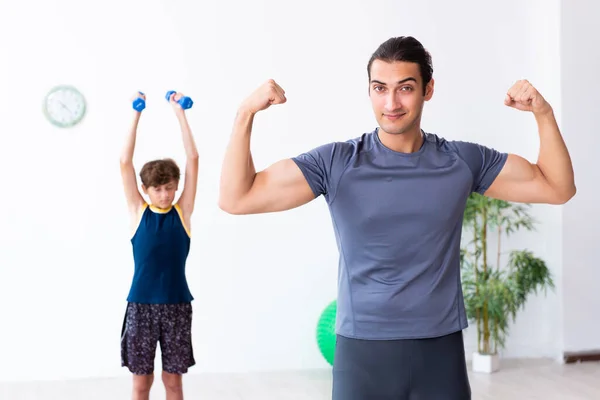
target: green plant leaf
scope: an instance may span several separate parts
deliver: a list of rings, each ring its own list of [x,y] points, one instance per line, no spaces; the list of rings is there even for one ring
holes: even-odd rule
[[[520,230],[534,231],[536,222],[529,213],[530,205],[513,203],[490,198],[474,193],[467,200],[463,221],[463,233],[460,257],[463,294],[467,317],[477,328],[478,348],[482,353],[494,354],[505,345],[511,321],[515,320],[518,311],[524,307],[529,296],[554,287],[552,276],[545,262],[527,250],[514,250],[510,252],[508,265],[504,268],[493,268],[487,260],[483,260],[484,254],[489,256],[487,239],[490,232],[500,232],[501,237],[507,237]]]

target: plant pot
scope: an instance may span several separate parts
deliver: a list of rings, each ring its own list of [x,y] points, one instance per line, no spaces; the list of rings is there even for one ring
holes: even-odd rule
[[[500,369],[500,364],[499,355],[497,354],[492,355],[475,352],[472,359],[472,370],[475,372],[492,373]]]

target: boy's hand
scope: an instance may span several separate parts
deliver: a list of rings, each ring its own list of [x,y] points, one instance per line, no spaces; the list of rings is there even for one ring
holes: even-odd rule
[[[136,92],[132,97],[131,99],[132,103],[135,99],[139,98],[143,98],[142,99],[146,100],[146,95],[140,92]]]
[[[170,97],[169,102],[177,114],[178,113],[184,113],[185,110],[184,110],[178,102],[185,95],[182,93],[178,92],[173,94]]]

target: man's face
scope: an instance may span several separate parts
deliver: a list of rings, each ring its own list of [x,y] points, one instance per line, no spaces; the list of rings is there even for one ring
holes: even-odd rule
[[[384,132],[394,135],[402,134],[416,127],[420,130],[420,121],[424,102],[430,100],[433,94],[433,78],[429,83],[424,94],[422,80],[418,63],[408,62],[387,62],[380,60],[375,60],[371,66],[371,78],[369,90],[369,94],[374,112],[379,125]]]

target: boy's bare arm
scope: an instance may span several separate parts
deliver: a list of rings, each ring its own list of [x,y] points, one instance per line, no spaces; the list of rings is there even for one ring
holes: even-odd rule
[[[137,129],[142,112],[134,111],[134,116],[127,135],[126,140],[121,153],[120,160],[120,170],[128,207],[132,215],[137,215],[144,202],[143,198],[139,191],[135,170],[133,164],[133,158],[136,141]],[[145,96],[141,94],[136,94],[134,98],[141,97],[145,99]]]
[[[189,225],[189,221],[194,209],[197,190],[197,184],[199,164],[199,158],[197,148],[184,109],[176,102],[184,95],[181,93],[176,93],[171,96],[170,101],[180,125],[183,143],[186,156],[186,162],[184,176],[184,186],[180,197],[178,203],[184,215],[185,222]]]

